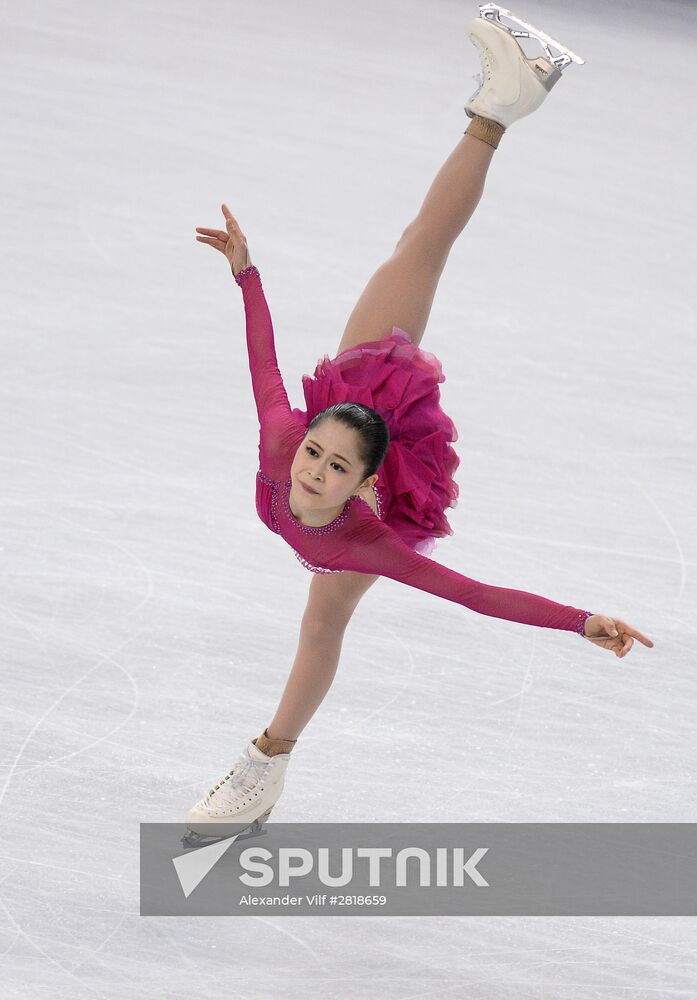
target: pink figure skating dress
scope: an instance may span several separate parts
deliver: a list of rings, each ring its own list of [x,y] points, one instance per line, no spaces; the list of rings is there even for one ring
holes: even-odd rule
[[[253,391],[260,425],[259,466],[256,482],[256,510],[265,525],[284,539],[307,569],[317,573],[349,571],[385,576],[462,605],[485,615],[536,626],[584,633],[585,622],[592,612],[560,604],[533,593],[480,583],[428,558],[436,539],[452,533],[443,508],[455,506],[459,488],[451,478],[460,461],[450,444],[458,438],[454,423],[440,408],[438,383],[445,380],[439,360],[413,343],[407,334],[395,326],[388,337],[351,348],[331,360],[326,355],[318,362],[313,378],[302,376],[307,410],[291,409],[277,362],[272,321],[257,267],[251,264],[234,278],[242,290],[246,319],[246,338]],[[375,488],[379,515],[359,495],[350,496],[339,516],[321,528],[302,524],[289,509],[290,468],[312,418],[322,410],[342,400],[362,403],[375,409],[387,422],[392,439]]]

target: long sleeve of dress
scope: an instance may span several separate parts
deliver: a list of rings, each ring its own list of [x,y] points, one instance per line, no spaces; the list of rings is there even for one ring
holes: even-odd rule
[[[249,365],[260,428],[259,460],[261,469],[269,476],[274,479],[284,475],[304,434],[304,429],[300,420],[292,414],[286,391],[279,368],[275,349],[273,324],[258,270],[253,264],[235,275],[235,280],[242,290],[246,321],[246,337]]]
[[[592,613],[573,606],[564,605],[527,591],[481,583],[416,552],[403,542],[396,532],[362,505],[356,517],[349,520],[339,544],[333,547],[331,538],[321,539],[321,550],[325,565],[331,568],[384,576],[464,606],[480,614],[536,626],[577,632],[582,635],[586,619]]]

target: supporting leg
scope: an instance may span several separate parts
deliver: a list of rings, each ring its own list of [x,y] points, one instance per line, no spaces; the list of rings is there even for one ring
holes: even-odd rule
[[[415,343],[420,343],[427,323],[438,282],[452,245],[471,217],[482,195],[487,172],[495,148],[482,139],[466,132],[436,175],[417,215],[407,226],[392,255],[371,278],[349,317],[338,350],[342,351],[363,341],[380,339],[389,335],[394,324],[410,334]]]
[[[347,571],[339,574],[315,574],[311,582],[307,606],[303,616],[298,647],[294,663],[276,713],[266,730],[270,739],[296,740],[314,714],[328,692],[336,673],[346,627],[362,596],[379,577]]]

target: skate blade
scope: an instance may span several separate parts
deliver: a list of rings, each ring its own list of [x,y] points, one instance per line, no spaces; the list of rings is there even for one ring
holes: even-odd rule
[[[264,826],[272,810],[268,810],[264,815],[260,817],[247,827],[243,827],[239,834],[232,831],[241,824],[219,824],[224,829],[218,834],[202,834],[188,829],[181,839],[182,846],[186,849],[198,848],[219,842],[231,836],[236,840],[240,840],[265,835],[267,831]]]
[[[542,45],[549,61],[561,71],[572,62],[583,65],[586,61],[568,48],[544,32],[518,17],[510,11],[494,3],[480,4],[480,16],[486,20],[493,21],[508,31],[515,37],[530,37],[538,39]],[[526,30],[521,31],[506,24],[501,21],[501,16],[508,18]],[[550,51],[550,45],[559,50],[559,54],[555,55]]]

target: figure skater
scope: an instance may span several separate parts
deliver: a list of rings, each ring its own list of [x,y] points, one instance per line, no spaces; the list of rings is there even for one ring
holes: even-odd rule
[[[575,633],[623,658],[636,640],[651,648],[652,641],[621,619],[557,603],[536,594],[477,582],[429,558],[437,539],[453,533],[444,511],[457,505],[458,487],[452,477],[460,461],[451,445],[458,437],[454,423],[441,408],[439,384],[445,380],[439,358],[419,348],[440,276],[453,244],[478,205],[492,156],[508,126],[537,109],[570,61],[584,61],[528,24],[528,35],[542,41],[549,57],[528,58],[509,28],[485,5],[467,32],[479,50],[483,71],[481,85],[464,108],[472,121],[435,178],[416,217],[407,225],[391,257],[372,276],[351,314],[334,358],[325,355],[302,381],[307,410],[291,410],[277,362],[272,323],[257,267],[251,263],[246,237],[224,203],[225,231],[198,227],[196,238],[225,254],[243,296],[250,372],[260,426],[259,469],[256,479],[256,509],[263,523],[285,540],[312,576],[295,659],[276,713],[262,734],[249,742],[230,770],[187,814],[188,846],[222,835],[225,828],[259,830],[280,795],[292,749],[328,691],[336,671],[346,628],[361,598],[382,575],[492,617]],[[563,53],[552,57],[550,43]]]

